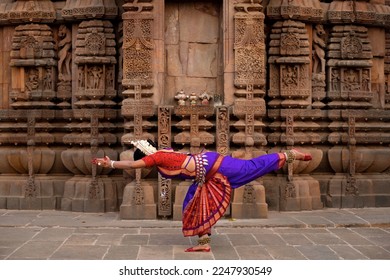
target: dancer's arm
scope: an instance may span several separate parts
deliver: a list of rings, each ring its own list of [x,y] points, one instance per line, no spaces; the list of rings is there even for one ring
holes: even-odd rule
[[[92,164],[94,164],[107,168],[125,169],[129,169],[142,168],[146,166],[144,161],[142,160],[133,161],[129,160],[112,161],[108,156],[103,157],[105,158],[96,158],[92,160]]]

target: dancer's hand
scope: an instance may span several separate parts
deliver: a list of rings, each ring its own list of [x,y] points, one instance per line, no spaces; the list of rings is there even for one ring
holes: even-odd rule
[[[107,168],[109,168],[111,163],[111,159],[107,156],[103,157],[105,158],[96,158],[92,159],[91,163],[93,164]]]

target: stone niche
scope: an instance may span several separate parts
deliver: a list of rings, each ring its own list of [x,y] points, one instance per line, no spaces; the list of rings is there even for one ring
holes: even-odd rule
[[[10,93],[11,103],[12,108],[16,109],[37,108],[49,108],[54,106],[53,100],[56,96],[55,86],[56,68],[57,63],[55,57],[53,32],[50,27],[46,25],[34,24],[16,26],[12,42],[12,48],[10,65],[12,70],[12,89]]]

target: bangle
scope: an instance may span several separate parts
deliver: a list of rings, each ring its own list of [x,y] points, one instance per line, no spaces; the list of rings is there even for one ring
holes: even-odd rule
[[[110,165],[111,168],[114,169],[115,169],[114,165],[115,161],[111,160]]]

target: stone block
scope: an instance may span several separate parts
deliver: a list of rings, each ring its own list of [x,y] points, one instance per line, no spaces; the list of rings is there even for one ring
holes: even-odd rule
[[[123,203],[120,207],[120,217],[121,219],[130,220],[145,220],[156,219],[157,217],[157,213],[156,204],[142,205],[123,205]]]
[[[375,207],[390,207],[390,195],[377,195],[379,196],[375,196]]]
[[[60,204],[60,209],[63,211],[72,211],[72,200],[68,198],[61,198],[60,201],[61,201]]]
[[[0,197],[0,209],[6,209],[7,207],[7,198],[5,197]]]
[[[16,197],[7,197],[7,204],[6,208],[9,209],[15,210],[19,210],[21,209],[20,206],[20,199],[22,198]]]
[[[192,77],[202,77],[213,78],[217,77],[217,72],[218,66],[217,68],[218,44],[202,44],[190,43],[188,53],[188,65],[187,74]]]
[[[52,210],[56,209],[57,202],[55,197],[42,197],[41,200],[41,206],[42,210]]]
[[[152,181],[144,180],[141,184],[142,189],[140,194],[134,181],[125,186],[124,194],[124,198],[121,206],[120,207],[120,215],[121,219],[141,220],[146,219],[157,219],[157,204],[155,203],[154,194],[157,187],[157,180]]]
[[[284,202],[284,207],[282,202],[281,205],[280,209],[283,211],[300,211],[301,209],[301,203],[300,198],[296,198],[288,197],[290,198],[286,198]]]
[[[195,4],[190,3],[186,3],[180,6],[178,16],[180,20],[179,23],[180,40],[189,42],[210,43],[217,43],[220,35],[219,10],[219,5],[213,3],[209,3],[203,2]]]
[[[84,202],[86,202],[82,199],[72,199],[71,204],[71,211],[78,212],[83,212],[84,210]]]
[[[84,208],[83,212],[105,212],[105,201],[101,199],[89,199],[84,201]]]
[[[42,208],[42,203],[41,198],[37,197],[26,197],[20,199],[20,209],[29,210],[41,210]]]
[[[190,185],[190,183],[186,181],[182,181],[176,186],[175,193],[175,199],[173,207],[173,220],[180,221],[178,220],[182,220],[182,216],[183,202]]]
[[[249,198],[250,202],[246,201],[244,197],[246,195],[245,186],[243,186],[234,190],[234,194],[232,203],[231,208],[231,214],[232,218],[242,219],[245,218],[255,219],[258,218],[268,218],[268,206],[265,200],[265,190],[263,185],[257,184],[252,186],[253,190],[251,190],[252,196]]]
[[[381,28],[374,27],[370,27],[367,33],[368,37],[371,42],[375,42],[374,44],[370,44],[371,48],[372,54],[375,57],[384,57],[386,52],[385,47],[386,47],[385,38],[385,29]]]
[[[363,197],[363,201],[364,207],[376,207],[376,196],[374,195],[366,195],[364,196]]]

